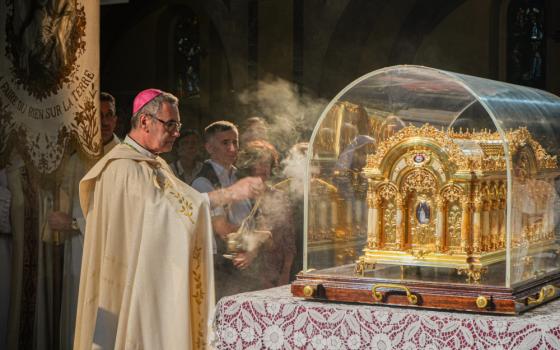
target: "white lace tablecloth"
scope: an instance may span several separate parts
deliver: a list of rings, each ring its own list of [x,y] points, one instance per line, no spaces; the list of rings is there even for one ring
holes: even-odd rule
[[[560,299],[518,316],[496,316],[392,307],[309,301],[292,297],[289,285],[267,290],[241,294],[221,299],[217,305],[213,324],[214,332],[212,344],[218,349],[409,349],[524,349],[560,349]]]

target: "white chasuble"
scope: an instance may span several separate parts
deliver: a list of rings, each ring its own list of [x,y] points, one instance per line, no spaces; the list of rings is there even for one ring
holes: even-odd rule
[[[86,229],[83,253],[74,349],[201,349],[206,347],[208,324],[214,304],[211,224],[208,203],[205,197],[175,177],[166,162],[159,157],[151,158],[141,154],[128,145],[122,144],[117,146],[97,163],[80,182],[80,202],[86,217]]]

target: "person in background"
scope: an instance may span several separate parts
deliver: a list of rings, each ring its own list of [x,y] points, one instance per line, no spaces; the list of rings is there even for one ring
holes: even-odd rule
[[[124,141],[101,159],[84,177],[80,183],[80,203],[87,220],[86,225],[74,348],[78,350],[95,348],[112,349],[201,349],[207,346],[208,322],[213,312],[214,299],[211,226],[209,207],[226,205],[258,195],[263,191],[262,180],[252,177],[220,191],[201,194],[177,178],[160,154],[171,150],[181,128],[177,97],[158,89],[148,89],[139,93],[133,101],[132,128]]]
[[[295,232],[293,222],[293,217],[287,192],[278,189],[282,184],[278,186],[270,184],[269,190],[256,200],[252,212],[254,216],[247,219],[252,221],[251,226],[255,228],[255,232],[270,231],[270,240],[267,241],[253,254],[257,256],[255,263],[260,282],[259,288],[269,288],[289,283],[291,270],[296,251]],[[265,183],[273,181],[273,175],[279,166],[279,154],[273,145],[266,141],[260,140],[248,142],[239,153],[238,165],[240,174],[260,177]]]
[[[200,171],[203,164],[201,160],[201,140],[197,131],[193,129],[189,129],[182,133],[182,134],[177,141],[178,142],[177,153],[178,157],[170,166],[176,176],[186,183],[190,185]]]
[[[255,276],[247,274],[240,274],[239,270],[248,268],[252,264],[253,256],[244,252],[237,253],[234,259],[230,260],[223,256],[227,251],[228,235],[237,231],[243,221],[251,211],[251,203],[248,199],[226,206],[216,207],[212,212],[212,226],[216,247],[214,258],[217,300],[224,296],[233,295],[245,290],[250,286],[254,286],[258,282]],[[228,121],[217,121],[207,126],[204,131],[205,148],[211,158],[205,161],[201,170],[191,185],[200,192],[218,191],[237,182],[237,170],[234,165],[237,159],[239,149],[238,142],[238,129],[234,124]]]
[[[242,132],[239,138],[240,140],[240,144],[242,147],[246,144],[252,141],[256,140],[260,140],[269,141],[269,125],[266,120],[257,116],[246,118],[246,120],[243,123],[242,128]]]
[[[28,306],[35,303],[37,299],[36,290],[29,290],[28,286],[36,283],[37,274],[32,262],[37,260],[36,246],[37,242],[37,191],[35,181],[25,165],[23,158],[16,152],[12,150],[5,168],[0,173],[0,272],[0,348],[8,350],[26,348],[30,348],[34,340],[25,330],[32,329],[33,323],[29,319]]]
[[[77,190],[79,182],[82,177],[93,164],[88,163],[78,156],[76,151],[67,164],[64,178],[62,180],[62,190],[66,192],[65,196],[72,201],[72,213],[60,211],[53,211],[48,217],[50,229],[58,231],[65,232],[70,234],[84,231],[85,221],[79,207],[79,194]],[[114,133],[118,118],[116,114],[116,102],[113,96],[105,92],[100,92],[100,122],[103,147],[103,154],[107,153],[116,145],[121,142]]]
[[[50,230],[59,232],[64,242],[64,250],[63,273],[61,312],[60,318],[61,349],[72,349],[76,316],[76,312],[83,246],[85,227],[85,220],[79,202],[79,182],[93,164],[92,162],[85,159],[75,152],[70,158],[66,165],[60,188],[61,208],[48,214],[48,221]],[[103,154],[107,154],[111,149],[121,142],[114,133],[118,118],[116,114],[115,98],[110,93],[100,92],[100,126],[103,145]]]

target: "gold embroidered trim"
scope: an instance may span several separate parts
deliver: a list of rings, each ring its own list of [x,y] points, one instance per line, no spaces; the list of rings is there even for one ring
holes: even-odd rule
[[[192,203],[188,201],[179,193],[170,191],[169,193],[174,197],[176,198],[179,203],[181,207],[178,211],[181,215],[182,214],[188,218],[193,225],[195,223],[192,217],[193,213],[193,208]]]
[[[193,252],[193,257],[192,281],[191,281],[194,288],[194,292],[191,296],[196,305],[192,305],[196,310],[198,322],[194,327],[193,333],[195,337],[194,344],[194,349],[202,349],[206,347],[205,336],[205,319],[202,312],[202,304],[205,297],[202,284],[202,267],[201,269],[202,261],[202,248],[197,244]]]

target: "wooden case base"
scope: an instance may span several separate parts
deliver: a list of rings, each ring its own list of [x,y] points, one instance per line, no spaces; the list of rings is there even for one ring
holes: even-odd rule
[[[560,294],[560,272],[541,277],[537,280],[527,282],[520,286],[509,288],[480,284],[425,282],[427,281],[401,280],[365,277],[357,277],[350,275],[343,275],[323,274],[319,271],[298,274],[291,286],[292,294],[298,297],[302,297],[313,300],[363,303],[367,304],[390,305],[425,308],[496,314],[518,314],[557,298]]]

